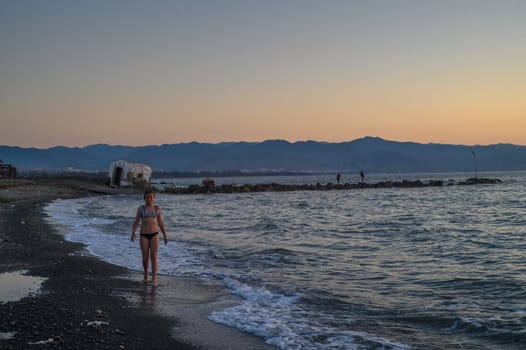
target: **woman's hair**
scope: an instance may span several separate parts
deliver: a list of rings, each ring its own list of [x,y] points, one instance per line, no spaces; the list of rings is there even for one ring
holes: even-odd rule
[[[154,191],[152,190],[146,190],[143,196],[144,200],[149,193],[150,195],[150,193],[155,195]]]

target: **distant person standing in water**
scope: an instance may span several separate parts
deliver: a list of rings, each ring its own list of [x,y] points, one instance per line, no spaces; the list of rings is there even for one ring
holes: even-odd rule
[[[365,176],[363,171],[360,171],[361,181],[361,183],[364,183],[364,180]]]
[[[339,184],[340,183],[341,175],[339,172],[336,176],[337,183]]]
[[[138,209],[132,230],[131,241],[134,242],[136,237],[136,231],[140,221],[141,223],[140,236],[140,244],[142,255],[142,260],[144,271],[143,283],[148,283],[148,271],[149,259],[151,262],[152,280],[152,284],[154,287],[158,286],[157,278],[158,262],[157,255],[160,242],[159,229],[161,230],[164,240],[164,244],[168,243],[167,237],[162,217],[162,211],[160,207],[154,204],[155,196],[152,190],[147,190],[144,194],[145,205],[141,205]]]

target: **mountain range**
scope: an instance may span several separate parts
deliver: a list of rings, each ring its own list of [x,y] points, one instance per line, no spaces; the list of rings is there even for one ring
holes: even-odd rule
[[[211,171],[248,171],[252,172],[265,171],[341,172],[363,170],[369,172],[440,172],[469,171],[526,170],[526,146],[507,144],[476,146],[388,141],[377,137],[364,137],[353,141],[336,143],[312,141],[289,142],[282,140],[269,140],[261,142],[183,143],[154,146],[119,146],[99,144],[82,147],[67,147],[61,146],[44,149],[0,146],[0,160],[13,165],[22,171],[34,170],[53,171],[70,169],[87,170],[107,170],[111,162],[119,159],[148,164],[156,171],[175,171],[188,172]]]

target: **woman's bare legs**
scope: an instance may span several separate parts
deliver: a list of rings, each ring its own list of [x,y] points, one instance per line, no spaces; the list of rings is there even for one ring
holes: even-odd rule
[[[148,239],[141,236],[140,240],[140,244],[142,256],[142,262],[144,271],[143,282],[144,283],[148,283],[148,267],[149,263],[150,247],[150,242]]]
[[[158,286],[157,280],[158,260],[158,251],[160,239],[160,235],[159,234],[152,238],[150,242],[150,254],[152,273],[152,284],[154,287]]]

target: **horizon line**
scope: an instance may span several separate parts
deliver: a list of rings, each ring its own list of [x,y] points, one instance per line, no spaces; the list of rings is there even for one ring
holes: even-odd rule
[[[526,146],[526,144],[518,144],[507,142],[502,142],[486,144],[470,144],[452,143],[430,142],[420,142],[408,140],[393,140],[378,136],[368,136],[370,135],[344,141],[335,141],[315,140],[309,139],[292,141],[279,138],[271,138],[260,141],[245,141],[247,140],[233,141],[205,142],[195,140],[193,141],[155,144],[132,145],[120,144],[114,144],[103,142],[88,144],[81,146],[55,145],[46,147],[32,146],[22,146],[16,145],[0,144],[0,147],[11,147],[25,149],[47,150],[57,148],[79,149],[96,146],[127,147],[135,147],[139,148],[144,147],[157,147],[177,145],[199,144],[208,145],[233,144],[240,144],[244,143],[251,144],[255,144],[269,142],[283,142],[291,144],[313,142],[318,143],[343,144],[368,139],[375,139],[388,142],[401,143],[411,143],[425,145],[446,145],[472,147],[484,147],[501,145],[520,146]]]

